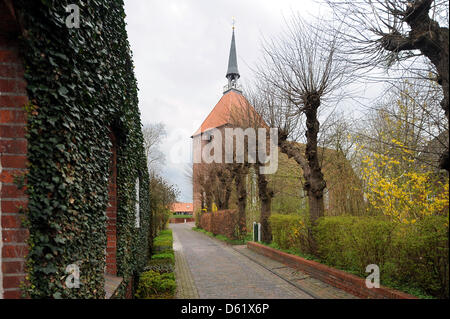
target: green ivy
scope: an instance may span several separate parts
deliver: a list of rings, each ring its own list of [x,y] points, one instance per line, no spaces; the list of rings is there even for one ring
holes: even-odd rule
[[[26,178],[27,192],[29,199],[26,215],[30,233],[26,293],[33,298],[104,298],[104,280],[106,233],[106,218],[105,213],[108,203],[108,181],[110,173],[111,146],[110,129],[114,131],[117,139],[117,187],[118,197],[117,220],[117,256],[118,276],[125,278],[119,290],[119,297],[123,297],[129,281],[143,270],[148,258],[150,219],[149,178],[146,167],[137,93],[138,89],[133,70],[133,64],[125,27],[123,1],[98,0],[80,1],[43,0],[39,1],[17,0],[15,6],[23,30],[22,45],[28,94],[31,103],[25,108],[28,114],[27,132],[29,169]],[[65,288],[66,266],[73,263],[79,263],[81,287],[77,289]],[[64,8],[73,2],[80,7],[80,28],[69,28],[64,24],[68,14]],[[135,228],[136,191],[134,185],[139,177],[141,228]]]

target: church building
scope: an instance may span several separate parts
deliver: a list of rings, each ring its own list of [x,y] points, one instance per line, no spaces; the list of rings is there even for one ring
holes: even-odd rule
[[[231,44],[228,63],[228,67],[226,75],[227,83],[224,87],[223,96],[218,102],[203,122],[199,128],[191,137],[193,140],[193,155],[194,159],[193,168],[193,204],[194,214],[205,207],[205,202],[202,203],[202,193],[198,180],[199,176],[198,172],[201,168],[201,151],[203,147],[211,141],[211,136],[207,135],[214,129],[223,132],[226,127],[237,127],[236,119],[243,114],[256,114],[255,109],[250,104],[248,100],[244,97],[242,89],[238,81],[240,77],[237,61],[235,34],[234,25],[233,27]]]

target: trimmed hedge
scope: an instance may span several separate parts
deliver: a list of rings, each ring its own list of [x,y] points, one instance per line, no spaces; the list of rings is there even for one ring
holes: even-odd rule
[[[136,297],[142,299],[169,299],[173,298],[176,290],[176,286],[175,277],[173,273],[159,273],[151,270],[142,273],[140,277],[139,284],[136,294]]]
[[[303,243],[303,239],[306,234],[305,221],[303,217],[299,215],[276,214],[272,214],[269,219],[272,231],[273,241],[276,245],[282,249],[288,249],[294,247],[304,250]]]
[[[152,255],[151,260],[170,260],[173,264],[175,260],[174,255],[174,253],[172,249],[168,249],[170,250],[165,250],[157,253],[157,254]]]
[[[340,216],[336,217],[324,217],[320,218],[313,230],[318,249],[318,261],[363,277],[367,277],[366,266],[373,263],[380,267],[381,280],[383,284],[421,296],[424,293],[435,297],[448,298],[449,294],[449,271],[448,216],[429,216],[422,219],[413,224],[403,224],[395,223],[384,217],[367,217]],[[280,215],[276,214],[271,216],[270,220],[273,236],[273,245],[280,249],[294,251],[298,254],[308,254],[307,238],[307,228],[303,217],[298,215]]]
[[[393,242],[391,273],[389,273],[393,281],[405,283],[411,286],[415,285],[434,296],[442,298],[449,298],[449,245],[448,241],[449,237],[448,217],[440,216],[429,216],[413,225],[404,225],[398,230]]]
[[[147,265],[144,269],[144,271],[148,271],[150,270],[155,271],[161,273],[170,273],[174,271],[174,262],[170,259],[154,259],[149,261]]]
[[[29,172],[25,177],[29,201],[25,213],[30,234],[26,294],[32,298],[105,298],[104,281],[106,238],[106,208],[108,204],[108,181],[110,174],[111,143],[110,130],[115,133],[117,140],[117,262],[118,276],[125,278],[117,296],[124,297],[126,288],[133,276],[142,270],[148,260],[150,219],[149,183],[138,104],[137,87],[125,25],[123,2],[106,0],[86,1],[49,0],[39,1],[18,0],[13,2],[23,30],[21,53],[23,54],[28,96],[31,104],[26,105]],[[80,289],[65,289],[66,266],[74,263],[80,264]],[[74,3],[80,7],[80,28],[69,29],[65,24],[67,14],[65,6]],[[140,187],[139,201],[141,228],[135,228],[136,204],[135,184],[138,178]]]
[[[449,272],[448,221],[448,217],[440,216],[429,216],[412,224],[403,224],[395,223],[382,217],[326,217],[319,219],[315,232],[315,236],[319,249],[319,258],[326,264],[354,273],[363,277],[367,276],[365,270],[367,265],[372,264],[378,265],[380,269],[381,281],[386,285],[420,295],[422,291],[430,295],[441,298],[448,298]]]
[[[174,253],[172,248],[173,244],[172,230],[168,229],[160,231],[159,236],[155,237],[153,241],[153,249],[156,253],[152,255],[152,256],[140,277],[136,295],[137,298],[144,299],[164,299],[173,298],[176,289],[176,285],[174,273],[174,268],[175,262]]]
[[[171,215],[170,218],[179,219],[186,219],[193,218],[193,215],[189,215],[185,214],[186,215]]]
[[[385,274],[383,267],[387,261],[391,258],[392,252],[394,232],[396,224],[384,218],[368,217],[328,217],[320,219],[315,230],[315,236],[319,250],[319,255],[324,262],[331,265],[356,272],[362,276],[366,276],[365,270],[367,265],[372,264],[377,264],[380,268],[380,273]]]
[[[228,238],[233,240],[238,239],[237,232],[238,219],[238,215],[236,210],[219,210],[221,211],[204,213],[200,214],[199,219],[199,227],[215,235],[223,235]]]
[[[168,229],[169,230],[162,230],[158,236],[153,240],[153,250],[154,252],[172,249],[173,241],[172,230]]]

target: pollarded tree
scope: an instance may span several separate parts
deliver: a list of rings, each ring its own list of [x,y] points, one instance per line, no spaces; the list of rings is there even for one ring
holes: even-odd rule
[[[246,173],[251,179],[253,175],[249,173],[249,166],[253,166],[256,178],[258,189],[258,198],[260,202],[260,209],[261,239],[263,242],[270,243],[272,240],[272,233],[269,221],[271,214],[272,199],[275,194],[269,185],[269,182],[266,176],[262,171],[267,164],[269,158],[273,158],[271,153],[270,140],[270,133],[269,128],[262,115],[265,110],[261,105],[261,97],[254,91],[248,89],[245,94],[247,98],[244,105],[240,105],[231,116],[231,120],[235,126],[244,129],[252,129],[255,133],[254,145],[249,147],[248,143],[244,145],[247,156],[247,164],[245,170],[240,170],[241,174]],[[253,157],[249,165],[249,153],[254,153],[250,158]],[[243,196],[245,191],[241,186],[237,188],[240,189]],[[260,134],[258,129],[264,129],[265,134]],[[265,149],[260,151],[259,147],[265,144]],[[244,183],[238,176],[237,182]],[[241,196],[242,206],[245,199]],[[234,172],[239,174],[239,171]]]
[[[441,105],[448,122],[449,116],[449,42],[448,15],[449,5],[447,0],[370,0],[356,1],[326,0],[334,11],[338,20],[342,21],[344,26],[342,34],[346,40],[343,44],[348,54],[349,60],[357,65],[367,74],[367,67],[391,67],[395,64],[400,64],[402,70],[416,71],[418,76],[427,77],[430,71],[434,73],[433,80],[442,87],[443,95]],[[441,157],[440,167],[449,171],[450,167],[448,152],[444,152]],[[407,65],[402,65],[408,61],[412,62]]]
[[[256,73],[263,102],[264,112],[264,119],[279,129],[279,144],[281,151],[296,160],[302,169],[305,180],[304,188],[308,196],[310,219],[313,224],[320,217],[324,215],[324,191],[326,185],[321,168],[318,151],[318,137],[320,128],[319,117],[319,109],[336,98],[350,79],[350,69],[345,61],[337,58],[341,40],[338,32],[330,33],[320,26],[320,22],[314,25],[307,23],[301,19],[299,15],[294,15],[288,23],[286,32],[279,37],[265,43],[263,48],[264,56],[263,64],[258,65]],[[289,137],[298,133],[304,120],[306,140],[306,149],[304,154],[296,144],[288,142]]]

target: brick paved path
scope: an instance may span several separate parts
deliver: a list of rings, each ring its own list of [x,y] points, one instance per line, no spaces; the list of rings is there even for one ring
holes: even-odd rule
[[[196,294],[191,292],[197,290],[199,298],[222,298],[226,299],[239,298],[245,299],[252,298],[297,298],[308,299],[312,297],[293,286],[227,245],[200,233],[191,230],[193,223],[169,224],[174,234],[174,250],[183,264],[183,256],[187,263],[176,266],[176,276],[180,277],[177,286],[181,286],[176,297],[181,298],[191,298]],[[189,267],[196,289],[188,285],[190,279],[185,277],[188,272],[185,267]]]
[[[176,265],[175,269],[177,281],[177,298],[222,298],[226,299],[239,298],[267,298],[300,299],[323,298],[352,298],[352,296],[301,273],[271,259],[248,250],[245,246],[230,246],[200,233],[191,230],[193,223],[171,224],[174,236],[174,246]]]

